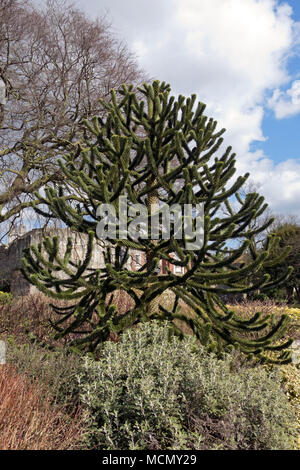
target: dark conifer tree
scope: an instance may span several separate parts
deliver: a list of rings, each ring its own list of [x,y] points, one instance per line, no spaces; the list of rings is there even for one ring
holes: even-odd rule
[[[250,228],[250,221],[261,214],[267,206],[263,197],[254,192],[243,199],[237,194],[249,175],[240,176],[232,182],[235,171],[235,155],[230,147],[221,152],[224,129],[218,130],[216,121],[204,115],[205,104],[196,102],[196,97],[170,96],[170,86],[163,82],[156,81],[139,88],[137,93],[125,85],[116,93],[113,89],[111,102],[102,101],[103,113],[86,123],[85,137],[76,154],[67,155],[59,164],[69,183],[69,191],[48,186],[44,195],[38,194],[39,204],[34,207],[44,216],[60,219],[71,229],[90,235],[85,259],[76,265],[70,262],[72,247],[70,242],[63,257],[59,255],[59,239],[46,239],[43,246],[33,247],[25,253],[23,274],[43,292],[54,299],[65,299],[74,303],[66,308],[54,307],[59,317],[54,325],[58,338],[79,331],[82,337],[70,343],[93,350],[99,342],[106,340],[111,332],[119,332],[141,321],[156,319],[170,320],[170,325],[179,333],[175,319],[186,322],[200,339],[212,346],[236,345],[247,354],[254,354],[262,360],[268,359],[270,350],[274,361],[287,362],[290,356],[286,348],[290,343],[283,340],[287,319],[284,315],[275,325],[257,312],[252,318],[240,318],[223,303],[222,294],[246,292],[269,289],[286,278],[288,270],[276,281],[266,274],[258,283],[245,287],[244,279],[251,273],[260,271],[277,242],[276,237],[270,236],[265,251],[258,253],[252,252],[252,261],[243,265],[236,263],[245,251],[251,249],[251,241],[258,231],[263,231],[271,221],[256,230]],[[101,269],[89,270],[88,266],[92,253],[98,219],[97,210],[101,203],[113,204],[118,217],[120,197],[127,195],[128,206],[139,203],[146,207],[149,215],[164,203],[169,205],[204,204],[204,237],[202,245],[193,250],[187,249],[188,237],[178,238],[178,227],[172,219],[169,239],[139,238],[120,239],[119,227],[106,247],[105,266]],[[133,299],[134,307],[121,316],[117,313],[111,297],[117,288],[123,290]],[[146,254],[146,262],[137,273],[125,268],[131,248],[140,250]],[[157,272],[161,260],[183,267],[186,273],[178,275],[169,270],[165,275]],[[168,289],[174,293],[174,306],[168,310],[159,301],[161,294]],[[232,210],[231,205],[235,197],[240,205],[238,212]],[[186,316],[181,302],[188,305],[193,314]],[[197,217],[192,216],[189,220],[196,232],[197,228]],[[244,240],[235,250],[233,242],[237,240]],[[223,216],[222,205],[226,205],[228,216]],[[249,333],[256,332],[255,339],[250,339]],[[129,214],[128,221],[134,220]]]
[[[287,299],[289,303],[293,303],[293,294],[295,291],[297,302],[300,303],[300,226],[296,223],[291,223],[287,222],[285,223],[280,223],[273,229],[273,234],[279,238],[279,243],[272,254],[273,262],[265,262],[265,272],[269,273],[274,278],[282,277],[282,276],[286,271],[288,266],[292,266],[293,270],[291,274],[282,285],[286,290]],[[279,255],[282,259],[282,252],[287,252],[287,256],[283,260],[281,259],[276,263],[276,259]]]

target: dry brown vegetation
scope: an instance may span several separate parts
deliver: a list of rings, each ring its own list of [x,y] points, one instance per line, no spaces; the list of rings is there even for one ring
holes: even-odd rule
[[[255,314],[253,313],[260,312],[264,316],[269,316],[273,317],[273,321],[277,322],[281,315],[285,314],[289,314],[289,309],[288,305],[284,302],[280,303],[274,301],[270,299],[271,300],[259,301],[244,301],[228,306],[232,309],[243,318],[249,318]],[[300,339],[299,322],[294,319],[292,315],[290,317],[290,324],[286,333],[286,337],[292,337],[295,339]],[[257,333],[252,333],[253,337],[256,337]]]
[[[35,337],[44,342],[52,343],[51,335],[53,331],[49,323],[48,319],[54,316],[52,309],[49,305],[49,300],[41,294],[37,294],[35,295],[29,295],[25,297],[20,297],[12,300],[12,302],[0,305],[0,338],[4,339],[12,336],[17,343],[24,343],[28,342],[29,337]]]
[[[65,346],[68,341],[77,335],[71,335],[67,338],[60,339],[58,343],[52,339],[53,330],[49,323],[49,319],[57,318],[49,304],[49,298],[41,294],[33,294],[25,297],[20,297],[15,299],[10,303],[0,305],[0,340],[12,336],[17,343],[27,343],[29,338],[33,340],[35,337],[39,342],[44,342],[52,346],[56,345]],[[228,305],[228,309],[233,309],[238,315],[244,318],[249,318],[256,312],[260,312],[264,316],[271,315],[275,323],[283,313],[289,312],[286,303],[278,304],[271,300],[267,301],[244,301],[232,305]],[[116,304],[118,313],[122,315],[131,308],[133,307],[133,300],[125,291],[117,290],[114,295],[114,303]],[[286,334],[296,339],[300,339],[299,322],[291,318],[290,326]],[[174,300],[171,292],[164,293],[163,303],[164,307],[171,310]],[[176,319],[177,326],[186,334],[190,334],[193,332],[186,323]],[[188,318],[195,315],[186,304],[181,303],[181,312]],[[256,338],[259,333],[246,333]],[[67,303],[63,301],[59,301],[60,306]],[[116,335],[112,335],[111,339],[116,340]]]
[[[54,406],[45,389],[42,385],[31,381],[24,375],[17,373],[13,367],[1,365],[0,368],[0,450],[55,450],[74,449],[79,448],[82,437],[83,422],[82,415],[79,409],[71,416],[67,414],[62,406]]]

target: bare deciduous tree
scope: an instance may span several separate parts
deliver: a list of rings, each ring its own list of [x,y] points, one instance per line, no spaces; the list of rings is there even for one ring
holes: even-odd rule
[[[59,182],[62,176],[56,163],[60,155],[79,146],[83,130],[82,120],[98,113],[100,109],[99,98],[109,98],[111,88],[118,87],[123,83],[128,81],[138,83],[142,80],[142,72],[138,69],[135,59],[125,46],[113,36],[110,26],[105,19],[91,20],[69,3],[58,0],[49,0],[44,8],[38,8],[28,1],[12,0],[0,0],[0,80],[2,84],[2,98],[0,121],[0,218],[2,238],[5,232],[3,222],[11,223],[21,215],[23,209],[29,207],[34,192],[50,181]],[[7,97],[3,96],[4,87]]]

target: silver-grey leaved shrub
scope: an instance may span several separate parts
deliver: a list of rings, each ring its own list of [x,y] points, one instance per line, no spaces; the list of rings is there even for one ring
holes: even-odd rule
[[[85,359],[83,369],[78,378],[81,401],[85,407],[87,415],[87,447],[99,449],[246,449],[292,449],[295,442],[295,415],[280,385],[279,376],[274,372],[269,372],[261,367],[232,369],[233,357],[225,354],[222,360],[208,353],[190,336],[182,340],[169,335],[168,326],[150,322],[125,332],[118,343],[106,342],[102,348],[99,360]]]

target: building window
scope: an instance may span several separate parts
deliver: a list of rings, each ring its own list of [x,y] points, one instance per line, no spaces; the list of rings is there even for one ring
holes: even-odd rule
[[[183,274],[183,268],[182,266],[174,265],[174,271],[172,271],[176,274]],[[180,260],[178,256],[175,253],[174,259],[179,261]]]
[[[182,274],[183,272],[183,267],[181,266],[175,265],[174,273],[175,272],[177,274]]]

